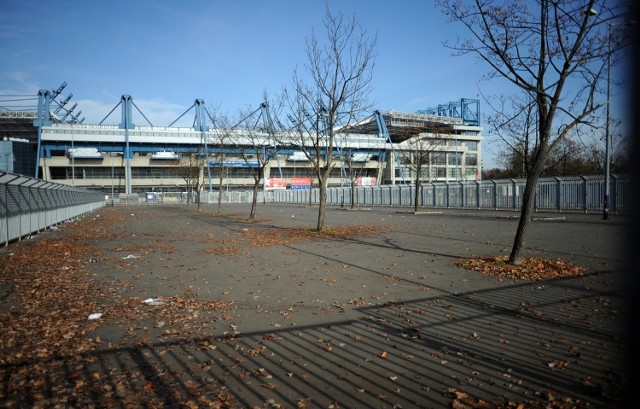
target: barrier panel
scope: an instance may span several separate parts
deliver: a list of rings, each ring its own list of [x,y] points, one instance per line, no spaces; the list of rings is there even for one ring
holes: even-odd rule
[[[508,179],[502,180],[466,181],[422,183],[418,197],[418,208],[453,208],[517,210],[521,209],[526,179]],[[578,177],[555,177],[539,179],[536,190],[535,211],[566,211],[595,212],[603,211],[604,176],[582,176]],[[413,207],[415,199],[415,185],[401,184],[359,187],[355,187],[354,201],[356,206],[386,206]],[[631,177],[611,175],[610,213],[627,213],[631,211]],[[281,190],[270,199],[274,202],[291,203],[308,203],[310,194],[312,203],[318,203],[318,188],[305,191],[304,199],[297,190]],[[327,190],[328,205],[351,205],[350,188],[336,187]]]
[[[526,183],[526,179],[506,179],[500,180],[438,182],[420,184],[418,197],[418,208],[445,208],[511,210],[516,211],[521,208]],[[604,176],[580,176],[540,178],[537,185],[534,205],[536,211],[544,211],[601,212],[603,208]],[[413,207],[416,199],[415,185],[407,184],[392,185],[364,186],[356,187],[352,196],[350,187],[332,187],[327,189],[327,204],[351,207],[352,197],[354,206],[363,206],[376,207],[380,206]],[[317,204],[319,200],[319,189],[281,189],[268,191],[258,190],[258,203],[274,203]],[[631,177],[611,175],[609,213],[631,213]],[[156,195],[153,201],[146,200],[146,195],[133,194],[131,200],[125,200],[121,197],[107,199],[108,203],[125,205],[144,204],[148,205],[197,203],[197,195],[178,192],[164,192]],[[200,200],[207,205],[217,203],[219,193],[223,203],[250,203],[253,196],[252,191],[231,191],[202,192]]]
[[[105,197],[103,193],[45,181],[15,174],[0,172],[0,242],[6,246],[12,241],[21,239],[46,229],[50,229],[57,224],[104,206],[105,202]]]

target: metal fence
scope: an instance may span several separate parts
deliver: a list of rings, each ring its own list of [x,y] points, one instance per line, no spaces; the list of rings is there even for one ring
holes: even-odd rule
[[[519,210],[522,204],[522,197],[526,182],[524,178],[503,180],[469,181],[425,183],[420,186],[418,208],[463,208],[474,209]],[[604,176],[582,176],[580,177],[556,177],[540,179],[537,186],[535,207],[536,211],[551,211],[598,212],[603,210],[604,184]],[[381,206],[414,207],[415,185],[382,185],[374,186],[356,187],[354,193],[354,206]],[[110,205],[151,205],[196,203],[197,197],[196,193],[172,192],[146,193],[108,197],[106,203]],[[319,189],[276,190],[258,191],[258,203],[280,203],[317,204],[319,200]],[[631,177],[612,175],[610,187],[610,200],[609,209],[611,213],[631,213]],[[333,187],[327,189],[327,201],[328,205],[351,206],[351,187]],[[222,191],[221,202],[226,203],[251,203],[253,191]],[[206,192],[201,192],[201,202],[205,204],[217,204],[219,192]]]
[[[178,204],[197,203],[198,197],[197,193],[175,192],[147,192],[145,193],[135,193],[128,195],[123,194],[107,195],[105,201],[107,205],[167,205]],[[251,203],[253,196],[253,191],[222,191],[221,203]],[[208,204],[217,204],[220,192],[210,192],[204,191],[200,193],[201,203]],[[265,197],[263,191],[258,191],[258,199],[261,203]]]
[[[9,173],[0,172],[0,242],[7,246],[10,241],[18,240],[44,230],[49,229],[61,223],[105,205],[105,197],[103,193],[95,192]]]
[[[466,208],[475,209],[520,210],[526,179],[510,179],[505,180],[468,181],[425,183],[420,186],[418,208]],[[604,176],[581,177],[556,177],[540,179],[537,186],[535,206],[536,211],[569,211],[592,212],[603,211]],[[354,204],[358,206],[401,206],[414,207],[415,185],[383,185],[377,186],[355,187]],[[631,178],[626,176],[611,176],[609,210],[613,213],[628,213],[631,209]],[[266,199],[271,202],[294,203],[319,203],[319,189],[306,190],[280,190],[267,192]],[[327,203],[331,205],[351,206],[351,187],[335,187],[327,189]]]

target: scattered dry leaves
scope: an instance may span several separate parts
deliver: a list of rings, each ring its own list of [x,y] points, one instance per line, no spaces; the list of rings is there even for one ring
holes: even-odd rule
[[[251,245],[264,247],[269,246],[276,246],[298,242],[318,238],[349,239],[366,237],[377,233],[385,229],[381,226],[356,225],[358,226],[334,227],[328,228],[320,232],[308,229],[292,228],[248,229],[242,233],[250,240]]]
[[[585,274],[586,268],[558,259],[554,260],[538,258],[524,258],[518,265],[509,264],[507,255],[497,257],[475,258],[467,258],[456,261],[457,265],[465,269],[477,271],[489,276],[500,278],[527,280],[538,280],[579,276]]]
[[[155,320],[153,327],[165,329],[172,337],[189,336],[199,313],[222,314],[233,303],[220,301],[203,301],[184,295],[157,298],[159,305],[148,305],[136,297],[123,297],[117,291],[126,287],[126,282],[119,279],[107,288],[86,266],[106,259],[95,245],[97,239],[107,240],[124,234],[113,232],[112,225],[129,219],[112,208],[104,208],[98,215],[63,224],[51,239],[42,238],[12,244],[11,251],[0,257],[0,287],[9,291],[10,302],[0,303],[0,400],[5,407],[163,407],[166,389],[179,389],[177,379],[165,378],[162,383],[148,379],[138,371],[116,368],[95,370],[98,361],[97,348],[109,349],[93,332],[103,325],[121,325],[138,318]],[[192,396],[184,395],[181,403],[189,407],[207,407],[228,408],[234,405],[233,398],[214,381],[206,383],[191,381]],[[129,345],[142,350],[156,347],[157,338],[137,332],[134,324],[128,327]],[[171,245],[151,240],[147,246],[134,245],[112,249],[125,254],[154,251],[173,252]],[[152,372],[162,374],[164,368],[157,368]],[[166,351],[156,350],[159,357]],[[115,259],[120,266],[120,254]]]

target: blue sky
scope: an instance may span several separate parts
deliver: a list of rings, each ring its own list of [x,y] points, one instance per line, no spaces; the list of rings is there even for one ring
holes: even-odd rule
[[[127,93],[155,126],[169,125],[199,98],[218,111],[232,115],[241,109],[259,106],[264,91],[274,94],[290,84],[294,68],[301,68],[305,62],[305,41],[314,26],[322,37],[325,2],[321,0],[223,0],[195,1],[139,0],[81,1],[0,0],[0,95],[35,95],[39,89],[56,89],[63,81],[68,83],[61,97],[73,93],[72,103],[77,102],[86,123],[99,123],[120,100],[120,96]],[[328,0],[330,8],[356,17],[369,33],[377,36],[377,55],[371,99],[380,111],[391,109],[412,112],[462,98],[479,98],[479,89],[488,96],[510,91],[504,83],[480,81],[488,67],[471,56],[455,57],[442,45],[443,41],[468,35],[461,26],[448,23],[431,0],[382,1],[376,0]],[[119,111],[115,111],[105,123],[119,123]],[[485,143],[485,159],[489,159],[491,148]]]
[[[160,110],[149,115],[159,120],[158,126],[168,124],[199,98],[227,113],[259,104],[264,90],[275,93],[291,82],[293,70],[305,63],[305,38],[311,34],[312,26],[321,31],[325,1],[298,0],[190,1],[64,1],[0,0],[0,41],[3,57],[0,61],[0,94],[34,94],[39,89],[53,89],[65,81],[69,84],[62,95],[72,93],[90,122],[103,119],[93,116],[94,104],[104,102],[107,114],[123,94],[130,94],[137,105]],[[471,58],[453,58],[441,42],[457,33],[430,1],[413,1],[395,2],[368,0],[329,1],[331,8],[349,15],[355,12],[358,20],[371,34],[377,34],[378,40],[372,99],[380,110],[392,109],[414,111],[464,97],[477,98],[479,77],[484,68],[475,64]]]

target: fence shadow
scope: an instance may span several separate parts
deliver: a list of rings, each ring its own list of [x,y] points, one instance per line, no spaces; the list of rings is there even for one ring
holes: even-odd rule
[[[615,272],[578,278],[532,282],[458,294],[428,297],[401,302],[356,306],[359,317],[317,325],[298,326],[246,333],[214,333],[166,341],[131,344],[93,352],[75,357],[59,357],[39,362],[40,373],[23,374],[34,363],[2,367],[2,373],[20,374],[24,383],[20,396],[4,394],[5,402],[36,407],[44,403],[59,402],[72,406],[125,407],[331,407],[450,407],[454,399],[470,402],[482,399],[487,402],[547,403],[572,402],[578,407],[620,407],[625,382],[623,371],[624,343],[621,337],[624,324]],[[66,383],[60,386],[53,371],[64,371]]]

